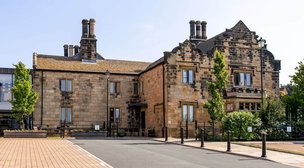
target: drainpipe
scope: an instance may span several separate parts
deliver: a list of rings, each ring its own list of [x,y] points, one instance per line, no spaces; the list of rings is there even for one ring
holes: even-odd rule
[[[43,82],[44,84],[43,80],[44,74],[42,70],[41,86],[41,128],[43,124],[43,96],[44,98],[43,91]]]
[[[162,73],[163,77],[163,133],[162,131],[163,135],[162,134],[163,138],[165,136],[164,132],[165,132],[166,123],[165,120],[166,122],[165,115],[165,75],[164,64],[166,63],[163,63],[162,65],[162,69],[163,73],[162,71],[163,75]]]

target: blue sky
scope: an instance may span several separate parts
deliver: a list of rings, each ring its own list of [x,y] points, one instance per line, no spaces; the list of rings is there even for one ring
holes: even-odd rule
[[[92,18],[96,19],[96,33],[98,41],[98,52],[107,59],[122,59],[152,62],[163,56],[163,51],[169,51],[189,37],[189,20],[207,20],[207,34],[208,38],[220,33],[234,26],[240,19],[253,31],[267,40],[268,48],[274,55],[276,59],[282,60],[282,68],[280,76],[282,85],[290,82],[289,75],[294,74],[294,69],[304,57],[302,51],[304,35],[304,1],[300,0],[257,0],[253,1],[245,0],[147,0],[117,0],[113,1],[97,0],[45,0],[41,1],[33,0],[11,0],[2,2],[0,8],[0,18],[1,24],[0,29],[1,43],[0,47],[1,53],[0,67],[10,67],[19,61],[24,62],[28,67],[32,67],[32,53],[37,52],[42,54],[63,55],[63,44],[79,44],[81,33],[81,20]]]

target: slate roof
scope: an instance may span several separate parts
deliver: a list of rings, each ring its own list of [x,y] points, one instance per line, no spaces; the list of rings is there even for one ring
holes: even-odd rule
[[[72,57],[57,56],[38,54],[34,56],[34,65],[37,71],[38,70],[57,70],[66,71],[89,72],[105,72],[107,69],[111,73],[137,74],[138,74],[146,69],[151,63],[147,62],[128,61],[122,60],[118,60],[106,59],[102,60],[98,59],[97,58],[96,63],[86,63]]]

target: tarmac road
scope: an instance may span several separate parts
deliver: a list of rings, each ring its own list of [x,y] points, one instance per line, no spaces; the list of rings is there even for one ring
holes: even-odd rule
[[[97,140],[92,140],[84,139],[82,140],[69,140],[72,142],[104,161],[115,168],[187,168],[291,168],[289,166],[265,160],[239,156],[223,153],[194,148],[173,144],[158,142],[150,140],[111,140],[107,139]]]

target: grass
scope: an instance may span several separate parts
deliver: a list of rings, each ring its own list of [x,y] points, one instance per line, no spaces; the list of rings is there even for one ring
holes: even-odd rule
[[[284,145],[277,143],[278,144],[270,143],[266,145],[268,151],[269,150],[281,152],[283,152],[287,153],[300,155],[304,156],[304,150],[299,150],[299,149],[297,146],[296,149],[288,148],[282,146]],[[260,148],[261,150],[261,143],[257,143],[243,142],[234,142],[234,144],[236,144],[246,146],[257,148]],[[296,146],[298,145],[292,144]],[[292,145],[291,143],[290,145]]]

